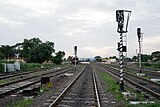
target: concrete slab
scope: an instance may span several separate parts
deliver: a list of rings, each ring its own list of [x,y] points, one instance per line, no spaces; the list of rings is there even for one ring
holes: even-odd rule
[[[140,104],[147,104],[156,103],[153,101],[129,101],[130,104],[135,104],[133,105]]]

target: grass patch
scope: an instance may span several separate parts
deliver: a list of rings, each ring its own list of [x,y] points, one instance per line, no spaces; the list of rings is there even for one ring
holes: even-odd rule
[[[17,101],[14,103],[7,106],[8,107],[26,107],[32,104],[33,100],[34,99],[23,99],[18,101]],[[40,95],[44,93],[49,91],[49,88],[46,86],[42,86],[40,90],[42,90],[44,91],[40,91],[39,94]]]
[[[114,95],[114,99],[115,98],[117,103],[121,103],[124,104],[124,107],[160,107],[160,102],[157,102],[153,104],[137,104],[135,105],[131,104],[130,105],[128,101],[124,99],[123,95],[119,90],[119,85],[118,85],[116,80],[114,80],[112,76],[111,76],[105,72],[99,70],[98,74],[99,74],[102,80],[105,81],[107,86],[106,91],[112,93]],[[128,87],[125,87],[126,90],[132,93],[136,93],[137,97],[136,100],[139,101],[145,101],[144,94],[135,92],[136,91]]]
[[[44,69],[50,69],[56,67],[66,67],[71,66],[69,64],[63,65],[56,65],[52,63],[48,64],[49,63],[44,64],[34,63],[21,63],[21,70],[24,71],[32,71],[36,70],[41,69],[41,67],[42,65]]]
[[[33,100],[31,99],[24,99],[20,100],[16,102],[11,105],[6,106],[8,107],[26,107],[32,104]]]
[[[43,66],[43,69],[51,69],[55,67],[67,67],[72,66],[70,64],[66,64],[62,65],[63,64],[59,65],[56,65],[52,63],[46,63],[42,64],[36,63],[28,63],[20,62],[20,67],[21,71],[33,71],[42,69],[41,66]],[[0,61],[0,73],[4,73],[4,65],[1,63],[6,63],[6,64],[10,63],[14,63],[14,61],[10,62],[4,61]]]
[[[0,84],[8,83],[10,80],[0,80]]]
[[[126,100],[125,99],[123,95],[119,90],[120,88],[119,89],[119,84],[116,83],[118,82],[114,79],[113,78],[112,76],[105,72],[100,71],[99,73],[98,71],[98,73],[103,81],[105,81],[105,82],[107,86],[106,91],[111,93],[112,95],[113,93],[114,98],[115,98],[117,103],[121,103],[124,104],[124,107],[127,107],[131,105],[128,105],[128,101]],[[126,90],[132,93],[136,93],[137,96],[136,99],[138,101],[144,101],[144,94],[140,93],[138,93],[134,92],[136,91],[128,87],[125,87]]]
[[[36,70],[37,69],[41,67],[41,64],[35,63],[21,63],[20,66],[22,71]]]
[[[124,101],[124,99],[123,95],[119,90],[119,85],[118,85],[116,80],[115,80],[108,74],[104,72],[97,72],[101,75],[100,76],[102,79],[103,80],[106,82],[108,87],[106,89],[107,92],[111,92],[114,96],[117,101],[119,102],[120,101]]]
[[[145,62],[147,63],[142,63],[142,65],[144,68],[148,68],[156,70],[160,70],[160,62]]]
[[[47,86],[43,86],[39,89],[44,91],[41,92],[45,92],[49,91],[49,88]]]

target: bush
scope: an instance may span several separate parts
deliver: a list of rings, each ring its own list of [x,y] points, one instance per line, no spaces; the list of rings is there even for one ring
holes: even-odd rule
[[[160,68],[160,63],[157,63],[153,64],[153,67],[156,68]]]
[[[4,71],[4,64],[3,66],[2,62],[0,62],[0,73],[3,73]]]
[[[151,66],[151,64],[149,63],[144,63],[144,66]]]
[[[32,63],[21,63],[20,67],[21,65],[21,69],[22,71],[26,71],[33,70],[40,69],[43,64],[44,69],[45,68],[52,68],[56,65],[52,64],[46,64]]]
[[[41,64],[35,63],[21,63],[20,67],[21,65],[21,68],[22,71],[34,70],[41,67]]]

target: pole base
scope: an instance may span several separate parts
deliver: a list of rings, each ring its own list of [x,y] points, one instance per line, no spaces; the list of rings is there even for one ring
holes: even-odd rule
[[[142,73],[142,70],[140,68],[139,73]]]
[[[137,76],[145,76],[145,73],[136,73]]]
[[[120,91],[122,92],[126,91],[124,89],[124,83],[122,82],[120,82]]]

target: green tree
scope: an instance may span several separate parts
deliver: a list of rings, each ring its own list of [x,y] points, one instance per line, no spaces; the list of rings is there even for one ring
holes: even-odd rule
[[[152,52],[151,56],[153,61],[160,61],[160,51],[154,51],[156,52]]]
[[[134,62],[138,61],[138,57],[137,56],[133,56],[132,59]]]
[[[118,60],[119,59],[115,56],[110,56],[109,59],[114,59]]]
[[[3,59],[4,57],[4,55],[1,51],[0,53],[0,59]]]
[[[90,62],[92,61],[88,58],[87,57],[86,62]]]
[[[17,55],[21,56],[22,50],[22,43],[17,43],[14,45],[13,46],[14,55]]]
[[[74,60],[73,59],[73,56],[68,56],[67,60],[70,61]]]
[[[125,62],[132,62],[133,60],[132,59],[127,57],[127,58],[124,59]]]
[[[142,55],[142,62],[148,62],[149,60],[153,60],[152,59],[151,55],[143,54]]]
[[[43,63],[45,61],[49,61],[49,59],[50,59],[52,54],[54,51],[53,46],[46,44],[48,43],[43,43],[41,44],[40,44],[31,49],[31,50],[28,57],[28,61],[30,62]]]
[[[61,59],[65,56],[65,52],[63,51],[58,51],[60,52],[56,53],[56,56],[52,58],[53,63],[57,64],[57,65],[62,63],[63,61],[63,59]]]
[[[28,57],[29,53],[33,50],[32,49],[41,44],[42,44],[42,41],[38,38],[33,38],[31,39],[27,40],[29,39],[24,39],[23,43],[21,43],[22,47],[21,56],[25,58],[27,61],[28,59],[29,55]]]
[[[95,56],[94,58],[97,62],[101,62],[102,60],[103,59],[99,56]]]
[[[112,59],[116,59],[116,56],[111,56],[108,58]]]
[[[12,58],[14,55],[13,47],[8,45],[1,45],[0,50],[0,51],[4,57],[4,58],[8,59],[6,58]]]

